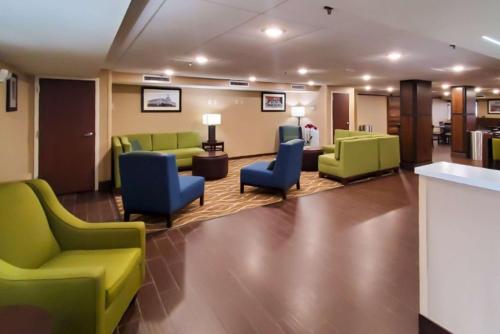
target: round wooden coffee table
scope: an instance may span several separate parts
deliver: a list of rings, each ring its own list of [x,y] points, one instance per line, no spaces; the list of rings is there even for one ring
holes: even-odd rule
[[[217,151],[212,151],[208,152],[204,152],[193,156],[192,161],[192,176],[201,176],[208,180],[215,180],[223,178],[227,176],[228,172],[228,156],[225,152]]]
[[[323,154],[323,149],[319,147],[304,147],[303,153],[302,170],[305,171],[318,171],[318,160],[319,156]]]

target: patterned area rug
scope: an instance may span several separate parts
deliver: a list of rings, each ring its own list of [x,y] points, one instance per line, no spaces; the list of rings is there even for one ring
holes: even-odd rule
[[[205,205],[200,208],[198,200],[192,203],[185,208],[174,215],[172,227],[177,227],[194,222],[207,220],[235,213],[243,210],[262,206],[282,201],[280,194],[249,186],[245,186],[245,193],[240,195],[240,169],[245,166],[257,161],[270,161],[275,157],[271,155],[269,156],[229,160],[228,176],[223,179],[205,182]],[[318,177],[318,172],[302,172],[301,179],[301,189],[297,190],[295,186],[290,189],[287,197],[291,198],[303,196],[340,187],[343,185],[332,180]],[[165,227],[156,223],[165,223],[165,217],[160,217],[137,215],[132,215],[131,220],[145,221],[148,226],[148,230]],[[121,195],[115,194],[115,201],[118,209],[121,215],[124,213]],[[191,171],[186,171],[179,173],[182,175],[191,175]]]

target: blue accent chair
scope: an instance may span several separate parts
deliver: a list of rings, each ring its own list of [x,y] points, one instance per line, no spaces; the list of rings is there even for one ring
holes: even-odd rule
[[[268,170],[269,162],[259,162],[243,167],[240,172],[240,192],[244,194],[244,185],[273,189],[280,191],[284,200],[289,188],[295,184],[300,190],[300,180],[304,142],[302,139],[294,139],[280,145],[275,164],[273,170]]]
[[[291,140],[296,139],[303,139],[302,131],[302,127],[296,126],[290,126],[286,125],[288,126],[280,126],[279,129],[279,139],[280,143],[284,143]]]
[[[121,190],[125,214],[124,219],[128,222],[132,213],[145,214],[158,214],[167,216],[167,227],[171,226],[172,218],[172,214],[181,209],[196,199],[200,198],[200,206],[204,205],[204,187],[205,181],[203,177],[178,175],[175,156],[152,152],[139,151],[127,153],[120,155],[119,160],[121,175]]]

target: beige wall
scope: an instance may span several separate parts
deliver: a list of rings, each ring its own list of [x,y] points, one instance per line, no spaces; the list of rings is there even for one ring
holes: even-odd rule
[[[500,118],[500,114],[488,114],[488,101],[486,100],[478,100],[477,103],[478,112],[477,117],[496,118]]]
[[[275,152],[277,147],[277,129],[280,124],[296,124],[296,118],[290,117],[290,107],[298,103],[306,106],[306,118],[302,120],[302,125],[311,122],[319,126],[321,142],[325,142],[325,135],[326,128],[324,110],[324,102],[318,97],[325,92],[287,92],[287,112],[261,112],[261,93],[257,91],[245,91],[201,88],[182,88],[182,113],[140,113],[140,85],[114,85],[113,88],[112,132],[113,135],[143,132],[161,132],[198,131],[205,140],[207,136],[207,127],[202,124],[201,119],[203,113],[220,113],[222,117],[222,124],[217,127],[217,139],[224,140],[227,153],[231,157]]]
[[[387,133],[387,96],[363,95],[357,95],[356,108],[356,126],[363,125],[372,125],[373,129],[373,132],[382,133]]]
[[[99,181],[103,181],[111,179],[111,149],[110,151],[111,143],[111,124],[112,120],[111,116],[112,98],[112,72],[107,70],[102,70],[99,74],[99,96],[100,100],[99,109],[99,145],[98,168]]]
[[[0,165],[0,182],[28,179],[32,177],[33,169],[33,128],[34,92],[34,79],[32,76],[24,75],[8,65],[0,63],[0,68],[7,68],[15,72],[18,76],[18,110],[14,112],[6,112],[5,90],[6,88],[5,82],[0,84],[0,151],[2,163]]]

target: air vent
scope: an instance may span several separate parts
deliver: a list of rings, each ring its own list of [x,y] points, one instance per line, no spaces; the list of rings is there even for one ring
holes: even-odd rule
[[[305,85],[297,84],[292,84],[291,87],[292,89],[297,90],[305,90],[306,86],[305,88]]]
[[[143,82],[162,83],[170,83],[171,81],[170,77],[163,75],[149,75],[145,74],[147,75],[143,75]]]
[[[229,82],[229,86],[236,87],[249,87],[249,82],[245,81],[230,80]]]

